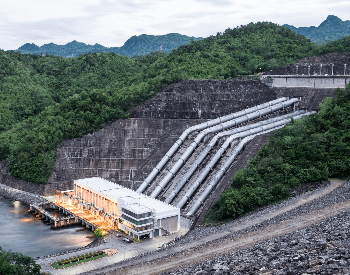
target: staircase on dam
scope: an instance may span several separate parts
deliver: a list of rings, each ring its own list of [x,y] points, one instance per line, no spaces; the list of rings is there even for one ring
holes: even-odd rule
[[[215,184],[220,180],[222,176],[232,164],[236,155],[238,154],[244,145],[238,144],[244,142],[244,144],[260,133],[265,133],[284,126],[288,122],[292,116],[298,118],[303,115],[304,111],[297,111],[299,104],[299,99],[294,99],[283,98],[252,108],[244,110],[242,114],[232,115],[234,119],[218,123],[213,126],[214,121],[207,121],[208,127],[204,127],[203,124],[193,126],[199,128],[192,131],[188,129],[186,138],[182,140],[183,134],[143,182],[137,190],[139,192],[169,203],[182,209],[182,213],[192,216],[200,206],[198,200],[204,201],[208,193],[215,188]],[[237,144],[242,146],[237,150]],[[234,158],[231,154],[235,154]]]

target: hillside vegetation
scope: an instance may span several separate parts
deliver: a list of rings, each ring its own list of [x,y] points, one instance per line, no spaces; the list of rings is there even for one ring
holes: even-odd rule
[[[323,54],[335,52],[350,52],[350,36],[347,36],[343,38],[335,41],[330,42],[325,45],[324,45],[319,48],[319,54]]]
[[[133,36],[126,41],[122,47],[106,47],[96,43],[95,45],[88,45],[84,43],[75,41],[70,42],[65,45],[58,45],[54,43],[45,44],[39,47],[33,43],[27,43],[23,45],[16,50],[22,53],[22,54],[51,55],[67,57],[76,57],[82,54],[92,52],[90,53],[99,52],[113,52],[120,55],[131,57],[145,55],[152,52],[159,51],[162,45],[162,51],[168,53],[182,45],[188,44],[192,40],[196,41],[204,39],[202,38],[191,37],[175,33],[171,33],[169,34],[156,36],[143,34],[138,36]]]
[[[285,27],[266,22],[259,22],[227,30],[223,33],[184,45],[168,54],[164,52],[157,52],[142,56],[130,58],[110,53],[95,53],[83,54],[76,58],[67,59],[55,56],[41,56],[0,51],[0,58],[2,62],[0,95],[3,100],[0,103],[1,124],[0,135],[0,160],[5,159],[12,175],[31,182],[46,183],[53,170],[56,159],[56,150],[61,141],[78,137],[101,128],[107,122],[129,117],[128,110],[141,104],[167,85],[186,79],[226,79],[245,74],[250,74],[295,62],[301,58],[314,55],[320,49],[309,40]],[[16,106],[16,96],[20,103]]]
[[[270,141],[262,147],[257,156],[250,160],[246,168],[238,171],[232,182],[232,188],[224,192],[212,208],[209,218],[219,220],[234,218],[254,209],[263,206],[288,198],[291,190],[307,182],[320,182],[331,177],[344,177],[350,175],[350,84],[344,89],[336,89],[336,98],[328,98],[322,103],[320,112],[303,119],[295,121],[276,131]]]

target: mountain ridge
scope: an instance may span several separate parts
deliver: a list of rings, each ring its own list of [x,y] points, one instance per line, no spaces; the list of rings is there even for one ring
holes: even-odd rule
[[[75,57],[81,54],[91,52],[103,52],[107,51],[126,56],[132,57],[134,56],[145,55],[152,52],[159,51],[161,46],[163,51],[168,53],[182,45],[188,44],[192,40],[196,41],[204,39],[201,37],[196,37],[183,35],[176,33],[171,33],[164,35],[152,35],[142,34],[138,36],[135,35],[130,38],[120,47],[106,47],[97,43],[93,45],[87,44],[74,40],[64,45],[58,45],[53,42],[39,46],[33,43],[27,43],[23,45],[16,50],[24,54],[35,54],[39,55],[41,54],[46,55],[46,54],[58,56],[71,57]]]
[[[306,27],[295,27],[292,25],[284,24],[284,26],[296,32],[305,36],[313,42],[319,45],[323,45],[329,42],[337,40],[350,35],[350,20],[342,21],[339,17],[332,15],[328,15],[327,19],[322,22],[318,27],[314,26]]]

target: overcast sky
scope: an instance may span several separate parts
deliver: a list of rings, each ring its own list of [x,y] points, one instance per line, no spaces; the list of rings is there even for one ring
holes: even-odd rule
[[[318,26],[329,15],[335,15],[344,20],[350,20],[350,5],[349,0],[288,0],[252,0],[248,1],[240,0],[142,0],[49,0],[12,0],[10,1],[2,1],[0,11],[0,49],[9,50],[14,50],[26,43],[34,43],[39,46],[52,42],[61,45],[65,44],[74,40],[88,44],[98,43],[106,47],[122,46],[127,39],[134,35],[146,34],[153,35],[161,35],[169,33],[178,33],[190,36],[201,37],[207,37],[223,31],[228,28],[232,28],[252,22],[268,21],[280,24],[289,24],[297,27],[306,26]]]

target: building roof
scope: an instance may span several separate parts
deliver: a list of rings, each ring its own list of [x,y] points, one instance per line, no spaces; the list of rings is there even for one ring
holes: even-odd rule
[[[176,207],[156,199],[154,199],[143,194],[137,193],[137,192],[102,178],[96,177],[91,178],[87,178],[83,179],[75,180],[75,182],[83,185],[89,188],[97,191],[107,196],[119,201],[122,200],[127,209],[135,213],[140,214],[148,212],[160,213],[163,212],[174,211],[179,212],[179,208]]]

